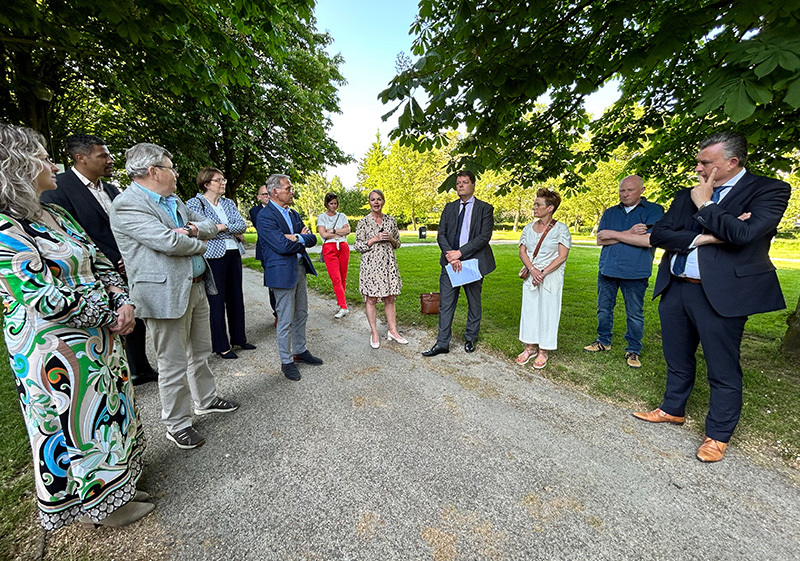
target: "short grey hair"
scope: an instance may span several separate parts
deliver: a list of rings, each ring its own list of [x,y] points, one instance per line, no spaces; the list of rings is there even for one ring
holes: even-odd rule
[[[742,134],[731,132],[722,132],[710,136],[701,141],[699,148],[701,151],[706,148],[718,144],[722,144],[723,156],[726,160],[736,157],[740,166],[745,166],[748,158],[748,144],[746,139]]]
[[[634,174],[627,176],[621,180],[619,185],[621,189],[623,184],[629,181],[636,184],[637,188],[644,189],[644,183],[642,177]]]
[[[125,168],[128,175],[132,178],[144,177],[148,175],[149,167],[161,165],[165,158],[172,158],[172,154],[167,150],[159,145],[148,143],[139,143],[130,148],[126,152],[126,161]]]
[[[33,220],[41,216],[42,209],[35,183],[37,177],[43,170],[46,163],[39,157],[44,150],[45,140],[41,134],[29,128],[0,124],[0,211],[22,219]]]
[[[283,174],[271,174],[267,179],[265,185],[268,192],[271,198],[274,190],[282,188],[282,180],[285,179],[290,181],[290,176]]]

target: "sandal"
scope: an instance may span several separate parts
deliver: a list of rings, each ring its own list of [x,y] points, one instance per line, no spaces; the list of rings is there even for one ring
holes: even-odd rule
[[[532,357],[536,355],[537,351],[536,349],[529,349],[526,347],[516,358],[516,363],[519,365],[524,365],[528,363]]]
[[[544,369],[547,364],[548,356],[546,351],[540,349],[536,359],[533,364],[534,369]],[[545,358],[541,361],[541,357]]]

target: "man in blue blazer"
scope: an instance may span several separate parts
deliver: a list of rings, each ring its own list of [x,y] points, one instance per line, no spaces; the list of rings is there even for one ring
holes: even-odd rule
[[[652,411],[634,413],[636,417],[645,421],[681,424],[685,421],[685,407],[695,380],[697,345],[702,343],[710,388],[709,410],[705,425],[706,438],[696,453],[701,462],[721,461],[740,416],[742,404],[742,372],[740,364],[740,344],[748,315],[783,309],[785,305],[774,266],[769,259],[769,247],[788,203],[790,188],[786,182],[751,174],[744,167],[747,160],[747,143],[745,137],[728,132],[710,136],[701,142],[697,162],[698,186],[678,192],[669,210],[653,228],[650,239],[651,245],[665,249],[654,288],[654,298],[660,295],[659,313],[662,326],[663,350],[667,364],[666,390],[660,407]]]
[[[462,260],[477,259],[481,278],[495,270],[495,260],[489,244],[493,231],[493,206],[474,197],[475,185],[475,175],[470,171],[460,171],[456,178],[456,189],[459,199],[446,204],[441,216],[437,236],[437,242],[441,249],[440,296],[438,331],[437,340],[431,348],[422,352],[423,356],[429,357],[448,352],[452,333],[452,323],[461,287],[453,287],[446,270],[448,263],[456,273],[462,270]],[[482,278],[463,286],[468,304],[468,313],[465,331],[465,351],[469,353],[474,352],[482,315],[481,300]]]
[[[122,258],[110,225],[109,214],[112,202],[121,192],[113,185],[100,179],[112,176],[114,160],[103,139],[94,135],[78,134],[66,138],[66,147],[74,162],[73,167],[57,176],[58,189],[44,192],[41,196],[42,202],[57,204],[69,212],[87,233],[94,243],[109,260],[116,265],[122,276],[126,273]],[[132,384],[138,385],[157,380],[158,372],[152,368],[146,355],[146,328],[142,319],[136,318],[134,330],[124,337]]]
[[[317,238],[303,223],[298,213],[289,207],[293,202],[294,192],[289,176],[274,173],[267,178],[266,187],[270,200],[257,214],[256,223],[260,253],[264,266],[264,284],[274,290],[276,303],[275,309],[278,317],[277,330],[278,347],[282,372],[290,380],[300,380],[301,376],[295,362],[319,365],[324,362],[310,353],[306,347],[307,297],[307,287],[306,274],[317,274],[305,248],[317,244]]]

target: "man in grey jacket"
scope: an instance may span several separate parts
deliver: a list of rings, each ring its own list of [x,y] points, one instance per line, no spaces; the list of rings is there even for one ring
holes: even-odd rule
[[[192,426],[192,400],[195,415],[235,411],[240,404],[217,396],[215,381],[208,365],[208,358],[211,352],[209,308],[206,292],[216,293],[213,277],[203,257],[206,247],[205,241],[215,236],[225,225],[219,225],[189,210],[175,194],[178,172],[167,150],[154,144],[140,143],[126,151],[126,171],[134,182],[114,200],[111,215],[111,226],[126,266],[132,298],[136,306],[136,315],[144,319],[153,338],[159,367],[159,388],[162,406],[162,419],[167,427],[167,437],[183,449],[197,448],[206,441]]]

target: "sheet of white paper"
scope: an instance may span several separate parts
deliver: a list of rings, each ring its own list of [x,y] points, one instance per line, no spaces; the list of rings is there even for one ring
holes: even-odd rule
[[[450,264],[445,267],[452,286],[455,287],[461,286],[478,280],[482,278],[478,265],[478,259],[470,259],[461,262],[462,264],[462,270],[459,272],[455,272]]]

